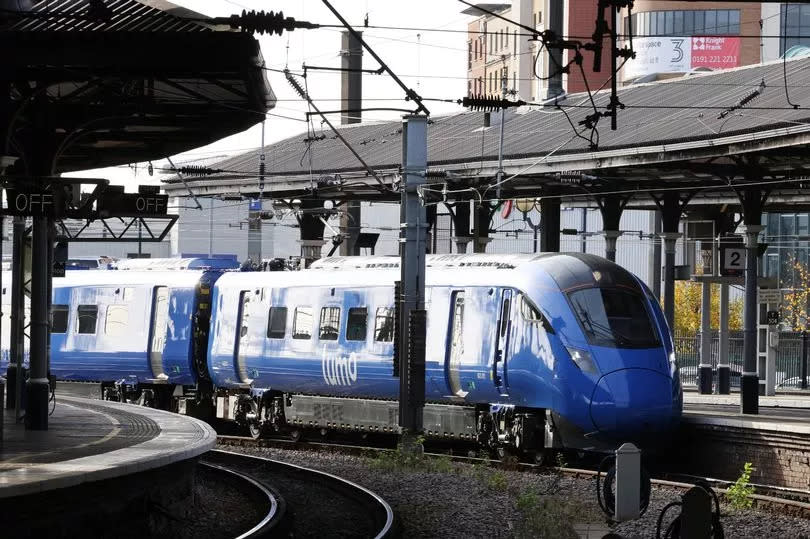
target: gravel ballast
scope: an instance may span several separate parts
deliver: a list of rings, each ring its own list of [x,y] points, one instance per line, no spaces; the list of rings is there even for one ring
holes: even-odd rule
[[[555,475],[500,470],[484,466],[440,460],[413,464],[394,457],[366,457],[336,453],[268,448],[248,448],[223,445],[222,449],[237,451],[284,461],[333,473],[368,488],[383,497],[394,510],[402,537],[415,538],[452,537],[486,538],[509,537],[578,537],[572,527],[577,524],[604,524],[605,520],[596,500],[595,480],[573,478]],[[735,511],[723,503],[721,510],[726,537],[777,538],[810,538],[810,520],[754,510]],[[649,507],[643,518],[616,526],[613,531],[626,538],[653,538],[659,513],[668,502],[680,500],[681,492],[654,486]],[[328,530],[324,530],[320,537],[329,537]]]

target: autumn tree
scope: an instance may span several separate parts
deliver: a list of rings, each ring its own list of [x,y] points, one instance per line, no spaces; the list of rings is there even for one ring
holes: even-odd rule
[[[701,323],[702,284],[689,281],[675,281],[675,332],[694,333],[699,332]],[[741,297],[729,301],[729,329],[735,330],[742,328],[743,301]],[[719,328],[720,296],[720,284],[711,284],[712,293],[711,300],[711,326],[714,330]]]
[[[784,325],[795,331],[803,331],[808,329],[808,302],[810,302],[810,288],[807,287],[810,283],[810,269],[807,264],[800,261],[793,256],[790,257],[789,266],[793,271],[791,277],[791,283],[793,287],[785,289],[782,299],[781,308],[781,318]]]

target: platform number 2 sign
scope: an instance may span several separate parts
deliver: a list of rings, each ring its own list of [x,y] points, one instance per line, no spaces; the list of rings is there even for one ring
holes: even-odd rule
[[[745,248],[724,248],[724,257],[723,269],[731,273],[742,272],[745,268]]]

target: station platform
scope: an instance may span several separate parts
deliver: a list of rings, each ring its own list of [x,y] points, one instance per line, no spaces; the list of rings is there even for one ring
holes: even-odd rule
[[[13,410],[4,410],[3,440],[0,446],[0,536],[26,537],[47,536],[67,537],[93,530],[105,536],[111,522],[118,531],[125,522],[132,531],[143,534],[159,535],[168,522],[182,516],[187,509],[183,504],[193,498],[196,457],[212,448],[216,442],[216,432],[205,423],[190,417],[132,405],[58,395],[47,431],[26,431],[23,424],[16,423]],[[166,517],[164,522],[158,522],[148,514],[156,508]]]
[[[740,414],[740,393],[725,395],[706,395],[684,391],[684,410],[679,438],[675,451],[685,472],[733,481],[739,476],[745,463],[750,461],[755,469],[752,479],[754,483],[773,485],[810,491],[810,395],[798,394],[781,394],[773,396],[759,396],[759,414]]]

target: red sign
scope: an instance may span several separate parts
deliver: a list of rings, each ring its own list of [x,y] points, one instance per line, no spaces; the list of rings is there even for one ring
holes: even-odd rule
[[[705,67],[715,70],[736,67],[740,65],[740,37],[696,36],[692,37],[691,58],[691,68]]]

